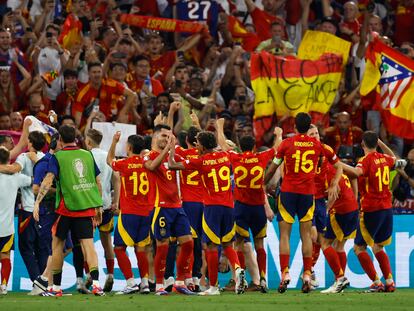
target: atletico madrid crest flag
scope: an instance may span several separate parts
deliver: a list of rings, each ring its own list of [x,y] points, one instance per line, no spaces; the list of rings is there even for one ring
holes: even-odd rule
[[[409,58],[383,43],[377,38],[369,44],[366,54],[367,63],[361,86],[361,95],[366,95],[371,91],[375,89],[379,99],[379,105],[383,121],[388,131],[394,135],[408,139],[414,139],[414,60]]]

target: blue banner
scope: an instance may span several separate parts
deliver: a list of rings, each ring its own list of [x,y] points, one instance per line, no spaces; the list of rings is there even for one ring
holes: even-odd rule
[[[414,288],[414,215],[394,215],[394,228],[392,244],[384,249],[390,258],[391,266],[397,287],[409,287]],[[270,288],[277,288],[280,281],[279,246],[279,232],[277,222],[269,223],[266,241],[266,246],[268,257],[268,272],[267,279]],[[291,245],[290,274],[292,278],[290,288],[301,288],[301,281],[300,277],[303,268],[298,223],[295,223],[292,230]],[[348,264],[345,274],[354,288],[364,288],[370,286],[371,282],[364,273],[353,251],[353,241],[349,240],[345,246],[348,258]],[[18,243],[16,235],[15,246],[15,251],[12,257],[13,269],[8,288],[14,291],[30,290],[32,285],[17,247]],[[334,282],[334,277],[322,253],[315,267],[316,274],[321,288],[329,286]],[[69,290],[74,290],[76,280],[71,253],[65,260],[63,271],[62,288]],[[100,275],[100,281],[104,284],[106,271],[105,266],[104,252],[96,231],[95,238],[95,244],[99,259]],[[121,290],[125,285],[125,280],[115,261],[115,276],[114,290]],[[135,278],[139,277],[136,257],[131,247],[127,251],[132,263]],[[231,275],[228,273],[219,275],[219,281],[222,287],[227,283]],[[379,276],[381,271],[376,260],[373,261]]]

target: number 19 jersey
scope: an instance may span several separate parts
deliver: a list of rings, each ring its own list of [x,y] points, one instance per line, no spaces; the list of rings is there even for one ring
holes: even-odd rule
[[[299,134],[283,140],[277,151],[276,157],[276,161],[284,161],[284,175],[281,187],[281,191],[302,194],[315,194],[315,184],[314,180],[320,156],[323,152],[323,148],[320,142],[315,139],[303,134]]]
[[[130,214],[142,216],[148,216],[154,207],[155,195],[155,186],[154,188],[155,181],[153,175],[145,169],[143,158],[139,156],[133,156],[128,158],[112,162],[112,169],[119,172],[121,177],[120,208],[122,214]]]
[[[234,204],[231,186],[230,171],[230,165],[231,165],[228,153],[220,151],[222,152],[214,152],[202,155],[199,159],[188,159],[183,162],[186,169],[197,170],[201,172],[201,177],[205,188],[204,205],[214,205],[225,206],[233,208]]]

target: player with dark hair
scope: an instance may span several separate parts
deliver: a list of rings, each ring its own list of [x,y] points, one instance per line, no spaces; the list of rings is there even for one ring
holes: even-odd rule
[[[201,293],[203,295],[219,295],[218,282],[218,248],[220,244],[225,254],[236,273],[236,281],[235,292],[238,294],[244,293],[246,284],[245,275],[245,271],[240,267],[240,263],[236,253],[232,245],[235,235],[234,210],[233,208],[234,204],[231,186],[230,173],[230,167],[231,165],[228,153],[223,151],[216,151],[217,143],[216,138],[212,132],[202,131],[197,135],[197,147],[200,153],[200,158],[185,159],[187,160],[177,163],[174,158],[174,153],[170,151],[169,164],[172,169],[199,171],[204,184],[204,189],[205,193],[204,197],[203,230],[203,242],[207,244],[206,256],[210,286],[209,289]]]
[[[156,281],[156,295],[167,295],[168,293],[164,288],[164,277],[170,237],[176,237],[180,247],[180,251],[178,256],[176,265],[177,269],[177,277],[173,289],[178,292],[183,294],[190,295],[195,294],[187,288],[186,283],[190,288],[193,285],[192,278],[190,278],[193,259],[193,242],[189,220],[182,207],[182,203],[179,194],[176,173],[168,168],[168,157],[164,157],[160,165],[151,169],[156,178],[158,200],[155,203],[155,208],[152,220],[151,228],[156,241],[156,254],[154,260],[154,266]],[[161,124],[154,127],[154,131],[152,145],[152,151],[144,157],[144,162],[150,165],[160,154],[172,140],[171,127]]]
[[[114,249],[118,262],[118,264],[126,280],[127,284],[125,288],[116,294],[131,294],[140,291],[144,294],[148,294],[150,292],[148,280],[149,270],[149,265],[146,250],[146,246],[150,244],[150,227],[151,221],[150,214],[153,209],[155,200],[156,192],[155,181],[153,175],[147,170],[152,170],[159,166],[167,154],[169,149],[167,145],[153,162],[149,161],[145,163],[141,154],[145,146],[145,142],[142,136],[136,135],[132,135],[128,137],[126,146],[127,159],[115,160],[115,149],[122,133],[118,132],[114,135],[107,157],[107,162],[115,171],[119,172],[121,176],[120,207],[120,213],[114,235]],[[126,247],[133,247],[137,258],[141,280],[141,286],[136,285],[130,261],[126,253]]]
[[[267,150],[259,153],[255,152],[256,139],[250,135],[241,137],[239,142],[242,153],[238,153],[229,151],[229,155],[234,175],[235,185],[234,191],[235,207],[235,217],[237,237],[237,244],[242,250],[245,239],[250,240],[250,229],[253,235],[254,243],[257,256],[257,260],[260,277],[260,284],[255,284],[257,288],[263,292],[267,292],[266,271],[266,252],[264,248],[263,240],[266,236],[267,226],[267,213],[268,215],[265,193],[263,189],[264,173],[268,163],[275,155],[276,150],[282,140],[282,129],[276,127],[274,133],[276,137],[273,148]],[[224,119],[218,119],[217,124],[218,142],[223,150],[229,150],[223,131]],[[238,256],[241,263],[244,256],[242,251],[238,251]]]
[[[391,243],[393,227],[392,197],[389,189],[390,175],[390,171],[393,167],[398,168],[406,166],[406,160],[396,160],[394,153],[382,141],[378,139],[378,135],[372,131],[365,131],[362,137],[362,146],[365,156],[361,158],[355,168],[344,165],[344,170],[348,173],[357,177],[360,177],[364,187],[360,187],[361,205],[360,222],[355,240],[354,250],[362,267],[367,275],[373,282],[369,291],[378,292],[384,291],[389,292],[396,291],[388,255],[384,252],[383,247]],[[372,261],[366,250],[368,244],[371,248],[379,264],[385,280],[385,286],[381,281],[375,269]],[[386,154],[380,153],[376,151],[378,145]]]
[[[311,117],[305,113],[298,113],[295,119],[296,136],[285,139],[279,146],[276,157],[273,160],[266,174],[265,182],[269,181],[274,174],[277,168],[284,162],[284,176],[281,187],[281,191],[279,199],[277,218],[279,223],[280,235],[280,242],[279,246],[280,252],[281,281],[278,289],[280,293],[285,292],[290,281],[289,269],[290,251],[289,243],[291,230],[295,215],[297,215],[300,222],[300,233],[302,244],[302,249],[304,269],[302,291],[307,294],[311,289],[312,251],[312,242],[311,235],[312,221],[315,207],[314,202],[314,198],[315,188],[314,184],[315,172],[319,164],[324,151],[320,142],[313,138],[306,136],[311,124]]]

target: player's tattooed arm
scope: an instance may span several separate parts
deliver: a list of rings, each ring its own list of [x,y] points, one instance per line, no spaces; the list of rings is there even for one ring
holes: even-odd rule
[[[34,206],[33,216],[35,220],[35,221],[39,221],[39,207],[41,202],[45,196],[48,192],[52,185],[55,177],[53,173],[49,172],[45,177],[42,182],[40,188],[36,197],[36,200]]]
[[[108,165],[112,167],[112,163],[115,159],[115,154],[116,146],[120,139],[121,133],[122,132],[118,131],[114,134],[113,139],[110,148],[107,155],[107,159],[106,160]]]

